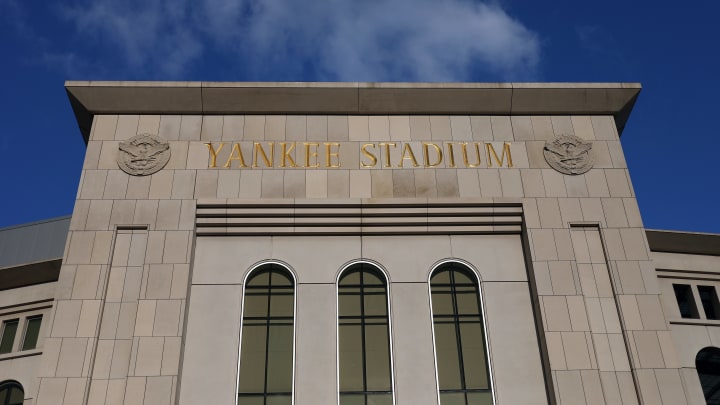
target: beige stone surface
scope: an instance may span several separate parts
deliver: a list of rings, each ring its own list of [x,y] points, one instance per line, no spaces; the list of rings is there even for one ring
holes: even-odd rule
[[[581,370],[581,377],[587,405],[606,405],[604,398],[599,372],[595,370]]]
[[[115,139],[120,141],[128,139],[138,134],[139,119],[139,115],[135,114],[124,114],[118,116],[118,120],[115,133]]]
[[[265,117],[264,130],[266,140],[281,140],[285,139],[286,135],[286,116],[282,115],[269,115]]]
[[[546,197],[568,197],[568,194],[563,176],[563,175],[559,173],[552,169],[542,169],[543,183],[545,186]]]
[[[546,330],[551,331],[570,331],[572,330],[566,298],[563,296],[545,296],[541,298],[543,309],[544,317],[546,324]]]
[[[307,139],[311,141],[328,141],[328,117],[324,115],[314,115],[307,117]]]
[[[412,239],[400,236],[367,236],[361,238],[362,244],[362,257],[370,259],[382,264],[388,271],[393,282],[427,282],[432,266],[440,259],[453,257],[449,236],[419,236]],[[387,246],[393,246],[391,251]]]
[[[450,116],[451,131],[452,139],[458,141],[470,141],[473,139],[472,134],[472,129],[469,116]]]
[[[431,139],[440,141],[445,140],[452,140],[453,138],[452,134],[450,116],[436,115],[438,116],[430,116],[430,121]]]
[[[246,171],[244,172],[238,172],[237,174],[223,177],[221,172],[219,175],[219,192],[217,196],[225,198],[259,198],[261,194],[261,189],[262,171]],[[226,182],[232,185],[229,187],[233,191],[229,192],[222,186]],[[232,182],[237,181],[237,184]]]
[[[115,139],[115,132],[117,127],[118,121],[118,115],[97,115],[93,120],[91,139],[99,141],[102,140],[111,140]]]
[[[486,308],[487,336],[492,365],[498,403],[518,404],[522,403],[545,404],[546,398],[537,340],[534,330],[534,323],[531,309],[529,292],[523,283],[501,282],[483,284],[483,291]],[[517,390],[517,380],[524,381],[524,390]],[[508,318],[513,320],[508,322]]]
[[[395,366],[395,378],[396,400],[400,403],[418,403],[437,404],[437,386],[436,377],[434,372],[435,366],[430,310],[427,299],[428,289],[426,283],[401,283],[393,285],[390,291],[392,307],[393,346]]]
[[[411,139],[418,141],[432,139],[430,123],[430,116],[414,115],[410,117],[410,133]]]
[[[136,361],[134,371],[134,376],[159,376],[161,367],[163,349],[164,339],[160,337],[140,337],[138,340],[138,345]]]
[[[192,284],[242,284],[246,273],[254,263],[272,257],[272,241],[270,237],[258,238],[223,237],[225,238],[198,238],[196,243],[192,279]]]
[[[588,331],[590,330],[583,298],[580,296],[567,296],[568,308],[572,329],[574,331]]]
[[[179,137],[180,140],[188,140],[192,141],[200,139],[203,119],[203,116],[189,115],[183,115],[181,119]]]
[[[381,116],[369,116],[368,121],[369,141],[386,141],[391,139],[390,130],[390,121],[388,116],[379,115]]]
[[[392,170],[392,188],[393,186],[392,195],[395,197],[401,198],[408,197],[413,197],[416,195],[414,174],[412,171],[398,170]]]
[[[349,186],[350,198],[368,198],[372,196],[371,191],[371,177],[369,171],[353,170],[349,170]]]
[[[510,116],[513,134],[513,138],[517,141],[530,141],[534,140],[534,136],[531,117],[529,116]]]
[[[299,116],[291,115],[286,117],[285,126],[285,139],[289,141],[303,141],[307,140],[307,116]],[[345,132],[347,133],[347,129]]]
[[[484,197],[499,197],[503,196],[500,176],[497,169],[487,169],[478,171],[479,180],[481,196]]]
[[[489,141],[493,139],[492,135],[492,131],[491,118],[488,116],[471,116],[470,118],[472,131],[473,135],[473,139],[477,141],[481,141],[485,140]]]
[[[365,141],[369,139],[369,118],[366,116],[348,116],[349,136],[349,141]]]
[[[241,172],[236,170],[232,170],[230,171],[222,171],[218,172],[218,187],[217,198],[238,198],[240,190],[240,184]]]
[[[334,284],[343,265],[353,260],[370,257],[365,254],[360,237],[347,237],[341,238],[317,236],[307,236],[299,240],[294,237],[272,237],[272,253],[265,257],[270,257],[292,265],[298,276],[298,283],[327,283]],[[321,253],[325,259],[321,262],[312,259]]]
[[[222,140],[239,140],[243,139],[244,129],[244,116],[240,115],[233,115],[231,116],[223,116],[222,135]]]
[[[697,397],[697,376],[676,367],[692,367],[697,350],[714,342],[709,332],[696,339],[698,325],[669,325],[657,292],[657,280],[651,259],[669,269],[704,269],[709,259],[655,253],[650,257],[613,117],[582,115],[281,115],[259,111],[260,115],[96,115],[67,250],[54,317],[44,348],[42,374],[48,377],[38,382],[38,403],[51,403],[49,394],[75,398],[68,390],[84,390],[93,336],[103,314],[90,396],[106,403],[172,404],[177,391],[180,404],[211,403],[234,404],[243,279],[255,264],[270,259],[288,263],[298,280],[295,404],[336,403],[336,277],[344,264],[363,258],[379,262],[389,273],[396,397],[397,403],[435,403],[436,389],[427,282],[430,270],[441,260],[457,258],[468,262],[479,272],[486,309],[487,333],[498,404],[544,403],[546,398],[536,323],[547,349],[554,396],[563,404],[637,404],[625,340],[626,331],[645,403],[683,404],[682,383]],[[500,213],[504,202],[522,202],[528,246],[519,234],[307,237],[283,236],[194,236],[196,199],[269,199],[384,198],[418,198],[485,199]],[[416,154],[422,141],[512,141],[514,168],[360,169],[357,150],[364,142],[411,141]],[[342,169],[282,170],[209,169],[206,143],[242,141],[348,141]],[[164,170],[147,177],[128,176],[116,168],[117,141],[141,132],[157,133],[172,142],[172,160]],[[548,167],[541,152],[546,141],[565,132],[593,141],[594,168],[582,176],[565,176]],[[148,225],[146,236],[119,233],[113,241],[113,225]],[[108,279],[107,302],[101,303],[106,273]],[[112,268],[108,269],[112,245],[115,249]],[[533,284],[528,285],[528,268],[533,270]],[[530,293],[540,293],[536,308]]]
[[[349,130],[348,117],[344,116],[328,116],[328,141],[349,141]],[[288,126],[289,129],[289,123]]]
[[[613,121],[612,117],[608,116],[592,116],[591,121],[596,139],[601,140],[617,140],[619,137]]]
[[[334,305],[327,305],[336,301],[336,292],[334,284],[299,284],[297,288],[297,326],[312,324],[315,328],[298,328],[296,334],[296,347],[303,349],[297,351],[295,359],[295,400],[297,404],[334,403],[337,397],[337,365],[336,309]],[[318,363],[325,366],[318,368]]]
[[[159,132],[159,136],[167,140],[179,140],[181,116],[177,115],[161,115],[160,119]]]
[[[637,370],[637,379],[643,403],[661,404],[662,402],[655,374],[653,370]]]
[[[237,382],[238,351],[241,310],[242,285],[196,285],[191,288],[183,361],[183,371],[180,383],[179,404],[194,404],[210,402],[217,404],[234,404],[236,400],[234,392]],[[154,342],[162,342],[164,338],[144,338],[150,340],[147,347],[152,348],[158,345]],[[147,362],[147,371],[154,372],[154,362]],[[160,374],[161,362],[158,362],[156,375]],[[204,381],[204,384],[196,384],[197,381]],[[225,308],[218,312],[216,308]]]

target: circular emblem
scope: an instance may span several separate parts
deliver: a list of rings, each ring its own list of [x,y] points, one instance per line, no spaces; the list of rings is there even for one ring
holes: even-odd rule
[[[589,153],[590,149],[592,148],[592,144],[581,139],[573,135],[560,135],[555,140],[546,142],[543,150],[545,159],[549,165],[557,171],[564,174],[573,175],[583,174],[591,169],[593,165],[593,160]]]
[[[156,135],[148,134],[140,134],[120,143],[117,158],[118,167],[125,172],[131,175],[140,176],[150,175],[159,171],[168,163],[171,154],[170,151],[169,143]]]

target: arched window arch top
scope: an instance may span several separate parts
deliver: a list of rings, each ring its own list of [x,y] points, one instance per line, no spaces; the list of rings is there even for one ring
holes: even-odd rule
[[[485,336],[485,328],[478,279],[469,267],[457,262],[444,262],[431,273],[430,282],[434,337],[440,405],[456,404],[460,405],[490,405],[494,403],[489,361]]]
[[[291,405],[293,392],[294,328],[295,297],[294,292],[295,283],[292,273],[285,267],[277,263],[265,263],[255,268],[249,273],[244,286],[240,355],[238,370],[238,405]]]
[[[22,405],[24,400],[24,391],[22,386],[19,382],[12,380],[7,380],[0,383],[0,405]]]
[[[720,348],[714,347],[706,347],[698,352],[696,356],[696,367],[707,405],[720,405]]]
[[[347,267],[340,275],[338,281],[338,325],[339,401],[340,405],[390,405],[394,403],[393,390],[388,291],[387,280],[384,273],[377,266],[364,262],[358,262]]]

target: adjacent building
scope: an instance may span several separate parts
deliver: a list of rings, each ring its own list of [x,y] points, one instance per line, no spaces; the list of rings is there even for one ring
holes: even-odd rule
[[[638,84],[613,84],[68,82],[66,86],[87,150],[73,216],[0,230],[0,404],[181,404],[296,405],[465,404],[471,405],[720,404],[720,236],[644,229],[619,138],[640,91]]]

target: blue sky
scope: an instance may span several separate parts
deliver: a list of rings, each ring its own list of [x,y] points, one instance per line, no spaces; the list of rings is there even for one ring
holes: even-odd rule
[[[0,167],[3,197],[0,201],[0,227],[69,214],[73,206],[85,148],[63,87],[64,80],[345,81],[478,81],[641,82],[644,88],[621,138],[646,228],[720,233],[720,183],[718,179],[720,83],[720,24],[716,23],[720,1],[634,3],[626,1],[583,2],[560,0],[554,2],[441,0],[328,0],[315,2],[286,0],[70,0],[46,3],[23,0],[0,0]]]

